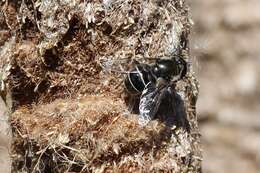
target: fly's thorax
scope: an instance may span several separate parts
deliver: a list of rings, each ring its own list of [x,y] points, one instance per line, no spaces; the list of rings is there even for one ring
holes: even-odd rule
[[[178,80],[185,76],[187,71],[186,64],[186,62],[180,58],[179,59],[181,60],[169,59],[161,59],[157,60],[152,69],[153,69],[153,74],[158,78],[162,78],[168,81],[171,81],[172,79],[176,79]]]

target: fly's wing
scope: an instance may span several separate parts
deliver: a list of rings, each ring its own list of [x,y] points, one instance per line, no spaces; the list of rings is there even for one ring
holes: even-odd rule
[[[147,64],[145,63],[147,60],[151,60],[154,58],[146,58],[144,59],[143,57],[139,58],[131,59],[133,58],[115,58],[111,56],[107,56],[109,57],[102,57],[97,60],[98,63],[105,73],[106,72],[113,73],[127,74],[131,67],[134,67],[139,64]]]
[[[150,83],[146,86],[146,87],[142,93],[140,100],[139,107],[140,116],[139,117],[139,124],[144,126],[145,125],[154,118],[157,112],[162,99],[163,93],[167,90],[164,88],[158,89],[154,84]]]
[[[103,57],[98,60],[98,62],[102,69],[106,72],[111,73],[113,72],[121,74],[127,74],[128,69],[127,71],[126,65],[127,67],[129,63],[130,65],[132,60],[128,58],[120,59],[115,59],[111,56],[108,57]]]
[[[111,56],[107,56],[109,57],[103,57],[98,60],[98,64],[100,65],[104,72],[112,73],[127,74],[128,74],[131,67],[135,67],[136,65],[141,64],[140,62],[135,59],[128,58],[124,58],[116,59]]]

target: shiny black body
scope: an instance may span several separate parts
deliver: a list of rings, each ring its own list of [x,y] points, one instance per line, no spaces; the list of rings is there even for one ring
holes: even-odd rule
[[[187,69],[187,65],[185,61],[181,58],[177,59],[160,59],[156,60],[156,63],[152,65],[144,64],[138,64],[128,73],[124,83],[126,88],[127,92],[133,95],[137,95],[142,93],[146,86],[150,83],[156,84],[157,79],[160,78],[164,79],[168,83],[172,81],[178,80],[182,78],[186,75]]]
[[[169,82],[170,81],[175,77],[177,77],[177,80],[181,79],[186,75],[187,71],[187,65],[185,61],[181,58],[177,59],[179,60],[173,59],[161,59],[157,60],[155,64],[152,69],[153,69],[153,74],[155,74],[157,78],[161,77],[162,78]]]
[[[145,64],[139,64],[135,66],[135,68],[128,73],[126,78],[125,79],[125,87],[126,89],[129,93],[134,95],[139,94],[143,91],[146,85],[150,82],[155,82],[156,80],[156,76],[152,73],[152,69],[149,65]]]
[[[177,58],[175,59],[157,59],[155,63],[150,65],[146,64],[142,64],[137,62],[132,70],[128,72],[124,82],[126,91],[127,91],[129,97],[126,97],[126,104],[128,105],[130,112],[134,113],[139,114],[139,124],[146,125],[150,121],[156,118],[160,119],[165,120],[166,124],[170,126],[174,124],[178,126],[178,122],[182,122],[180,124],[184,125],[186,117],[185,112],[181,98],[175,90],[174,83],[182,78],[186,75],[187,71],[187,63],[181,58]]]

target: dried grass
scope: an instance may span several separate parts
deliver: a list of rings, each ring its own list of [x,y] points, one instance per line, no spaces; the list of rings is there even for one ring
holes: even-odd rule
[[[10,119],[14,137],[12,146],[13,162],[13,171],[20,172],[157,172],[199,172],[201,158],[200,153],[199,136],[195,111],[195,105],[198,93],[197,83],[190,69],[186,79],[177,85],[177,91],[182,93],[191,130],[191,134],[182,128],[170,128],[159,122],[155,121],[146,127],[139,127],[134,116],[124,117],[126,109],[123,99],[122,75],[115,73],[106,73],[112,69],[121,71],[129,69],[132,59],[138,59],[144,62],[149,62],[151,58],[173,58],[177,55],[181,55],[185,60],[190,61],[189,54],[188,37],[191,23],[188,14],[188,9],[183,0],[162,1],[122,0],[91,1],[71,0],[62,1],[54,0],[24,0],[0,2],[1,7],[0,16],[5,16],[0,20],[3,40],[0,44],[0,55],[1,95],[7,91],[12,95],[12,107],[14,111]]]
[[[103,96],[90,96],[86,98],[77,100],[58,100],[46,105],[33,106],[32,108],[21,108],[13,113],[11,123],[14,133],[14,139],[13,149],[15,154],[13,156],[16,161],[13,168],[15,170],[22,170],[28,172],[66,172],[97,172],[102,170],[106,172],[150,172],[165,171],[169,170],[178,172],[188,169],[190,165],[186,163],[192,159],[191,154],[192,148],[189,134],[183,129],[172,129],[156,121],[152,122],[146,127],[140,127],[137,122],[134,116],[126,118],[122,115],[126,109],[122,106],[122,102],[118,100],[112,100]]]
[[[113,93],[118,95],[118,90],[114,90],[111,86],[119,84],[118,76],[104,75],[99,62],[105,59],[113,62],[117,60],[115,64],[116,68],[120,65],[125,69],[129,68],[129,63],[132,59],[141,58],[146,62],[150,60],[147,58],[170,57],[181,54],[187,58],[187,36],[189,32],[190,24],[187,14],[187,8],[182,2],[182,0],[166,1],[143,1],[139,0],[115,1],[114,0],[102,2],[98,1],[82,2],[78,0],[58,1],[28,1],[24,0],[20,2],[7,1],[2,4],[2,12],[5,17],[6,23],[10,28],[4,31],[11,33],[15,41],[10,40],[6,42],[4,48],[9,48],[7,51],[1,50],[1,71],[7,76],[3,79],[10,89],[16,102],[15,106],[30,104],[33,102],[50,102],[57,98],[74,97],[78,94],[83,94]],[[117,61],[129,59],[127,62]],[[8,12],[12,9],[12,13]]]

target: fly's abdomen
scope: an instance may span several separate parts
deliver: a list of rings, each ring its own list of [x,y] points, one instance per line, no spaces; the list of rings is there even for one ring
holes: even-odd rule
[[[141,94],[145,87],[149,82],[154,82],[154,80],[152,76],[151,71],[148,66],[144,66],[138,65],[140,66],[136,66],[135,69],[134,69],[128,73],[124,83],[125,85],[126,90],[131,94]]]

